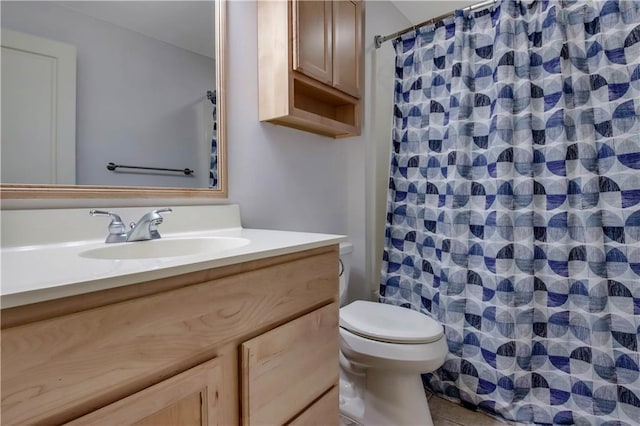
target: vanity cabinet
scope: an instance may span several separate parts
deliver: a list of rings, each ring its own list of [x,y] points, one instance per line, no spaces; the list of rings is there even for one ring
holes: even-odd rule
[[[2,425],[43,424],[97,425],[125,424],[149,425],[166,424],[186,425],[283,424],[338,424],[337,386],[338,382],[338,246],[334,245],[313,249],[50,301],[2,310]]]
[[[334,137],[359,136],[361,129],[361,100],[363,65],[362,32],[362,0],[340,0],[332,1],[291,0],[286,2],[270,1],[258,2],[259,104],[260,120]]]

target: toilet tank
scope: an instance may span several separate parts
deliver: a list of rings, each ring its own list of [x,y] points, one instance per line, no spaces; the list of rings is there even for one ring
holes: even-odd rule
[[[340,281],[340,285],[339,289],[340,295],[340,306],[343,306],[346,302],[350,271],[353,248],[352,244],[348,242],[340,243],[339,255],[340,259],[339,265]]]

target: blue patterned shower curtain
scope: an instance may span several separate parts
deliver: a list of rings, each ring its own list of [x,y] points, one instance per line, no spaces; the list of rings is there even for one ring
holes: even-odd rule
[[[416,309],[444,323],[449,352],[443,368],[424,376],[426,385],[438,394],[510,420],[539,424],[640,425],[640,356],[638,350],[640,327],[640,0],[501,1],[490,9],[466,15],[458,11],[455,18],[415,31],[396,41],[396,71],[393,146],[380,301]]]
[[[211,151],[209,177],[209,188],[218,188],[218,152],[217,143],[218,139],[217,132],[217,91],[208,91],[207,97],[212,104],[212,122],[211,124],[212,128]]]

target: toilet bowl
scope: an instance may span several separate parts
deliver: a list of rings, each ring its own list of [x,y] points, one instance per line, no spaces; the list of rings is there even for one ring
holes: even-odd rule
[[[359,300],[340,307],[340,404],[341,424],[382,425],[433,425],[420,374],[436,370],[443,364],[448,350],[443,328],[438,322],[423,314],[406,308],[380,303]],[[341,248],[341,263],[347,274],[341,273],[341,304],[345,303],[344,294],[348,285],[348,266],[352,245],[342,243]]]

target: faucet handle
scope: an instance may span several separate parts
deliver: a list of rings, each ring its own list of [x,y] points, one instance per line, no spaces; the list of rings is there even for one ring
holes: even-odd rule
[[[106,216],[111,218],[111,221],[108,227],[109,233],[106,239],[106,243],[122,242],[126,240],[126,232],[127,234],[126,226],[123,221],[121,217],[117,214],[112,212],[93,209],[88,212],[92,216]]]
[[[122,219],[119,215],[113,212],[112,212],[93,209],[88,212],[92,216],[106,216],[111,217],[111,222],[109,226],[111,232],[113,226],[114,231],[118,231],[121,226],[122,231],[120,232],[124,232],[126,228]]]
[[[168,208],[163,208],[154,210],[151,212],[157,214],[162,213],[171,213],[173,210],[171,208],[167,207]]]

